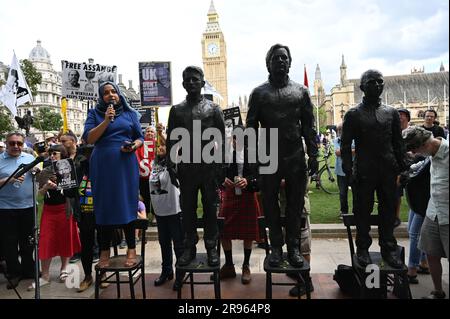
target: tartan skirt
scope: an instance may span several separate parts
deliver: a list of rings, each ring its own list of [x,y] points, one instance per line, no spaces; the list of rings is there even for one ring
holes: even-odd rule
[[[220,196],[221,202],[219,214],[220,217],[224,217],[224,230],[222,236],[223,239],[230,240],[235,239],[260,241],[259,231],[257,218],[262,214],[257,200],[256,193],[243,190],[241,195],[235,195],[235,191],[234,188],[228,188],[224,190],[220,190]]]

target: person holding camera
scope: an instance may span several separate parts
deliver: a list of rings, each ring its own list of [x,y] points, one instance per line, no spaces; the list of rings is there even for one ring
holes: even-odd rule
[[[90,111],[86,120],[83,136],[83,140],[95,145],[90,162],[90,175],[92,186],[95,219],[99,233],[100,257],[99,267],[109,267],[110,247],[114,229],[119,228],[124,229],[128,249],[125,266],[129,267],[136,263],[136,248],[134,223],[138,206],[137,200],[139,193],[139,174],[138,161],[133,151],[142,146],[143,142],[142,129],[135,111],[131,108],[115,83],[111,82],[103,82],[99,88],[99,99],[95,108]]]

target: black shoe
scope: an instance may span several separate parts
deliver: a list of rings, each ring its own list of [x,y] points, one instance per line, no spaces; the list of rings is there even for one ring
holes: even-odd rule
[[[261,242],[257,244],[257,248],[265,249],[268,248],[270,249],[271,248],[270,245],[269,245],[265,242]]]
[[[208,265],[212,267],[217,266],[221,263],[220,262],[217,250],[214,248],[210,248],[212,249],[207,249],[207,253]]]
[[[273,267],[279,267],[280,264],[282,260],[282,254],[283,256],[282,248],[280,247],[276,247],[272,246],[271,252],[269,256],[269,265]]]
[[[182,288],[183,282],[182,284],[182,279],[178,279],[178,277],[174,282],[173,287],[172,285],[172,290],[175,291],[177,291]]]
[[[293,249],[288,251],[288,262],[289,262],[291,266],[298,268],[303,266],[304,262],[303,256],[300,253],[298,247],[297,249]]]
[[[419,269],[417,271],[418,274],[430,274],[430,272],[428,267],[424,267],[419,265]]]
[[[6,287],[8,290],[13,289],[17,287],[22,278],[19,276],[10,278],[9,279],[8,283]]]
[[[403,267],[403,263],[400,259],[396,251],[383,251],[382,249],[381,253],[383,260],[390,266],[397,269],[401,269]]]
[[[290,289],[289,294],[290,296],[295,297],[302,296],[306,294],[306,285],[302,283],[299,285],[297,285]],[[309,286],[310,284],[310,291],[308,292],[312,292],[314,291],[314,287],[311,281],[310,280]]]
[[[357,259],[360,266],[365,267],[370,264],[372,264],[372,261],[369,253],[368,250],[364,249],[357,249],[356,256],[357,254]]]
[[[398,218],[396,218],[394,222],[394,228],[395,228],[401,225],[401,220]]]
[[[177,264],[180,266],[187,266],[196,256],[196,248],[194,245],[193,247],[187,248],[185,248],[183,253],[179,259],[178,260]]]
[[[419,282],[417,278],[417,275],[411,276],[412,275],[407,275],[409,284],[418,284]]]
[[[161,273],[160,277],[155,280],[154,283],[155,286],[160,286],[166,282],[168,280],[172,280],[174,276],[174,273],[172,272],[168,273]]]
[[[69,263],[75,263],[79,261],[81,257],[81,255],[80,254],[76,254],[74,255],[69,259]]]
[[[441,291],[433,291],[427,296],[421,298],[424,299],[445,299],[446,295],[445,292]]]

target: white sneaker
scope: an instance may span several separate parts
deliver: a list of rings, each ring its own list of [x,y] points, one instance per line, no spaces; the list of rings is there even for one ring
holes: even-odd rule
[[[42,278],[39,278],[39,286],[42,287],[50,284],[50,281],[48,281]],[[30,291],[34,290],[36,287],[35,282],[31,282],[33,283],[27,287],[27,290]]]

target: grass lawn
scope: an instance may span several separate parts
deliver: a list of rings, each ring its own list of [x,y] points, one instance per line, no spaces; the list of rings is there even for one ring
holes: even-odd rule
[[[341,223],[339,216],[340,206],[339,199],[339,195],[331,195],[326,193],[322,190],[315,189],[315,184],[310,189],[309,195],[311,208],[311,223]],[[402,221],[408,221],[408,214],[409,209],[405,199],[403,197],[401,207],[401,212],[400,216]],[[352,194],[349,190],[349,210],[351,213],[352,207]],[[378,211],[375,203],[374,213]]]
[[[325,193],[323,190],[315,188],[315,184],[312,184],[309,195],[311,208],[311,223],[315,223],[319,224],[324,223],[343,223],[339,218],[340,206],[338,194],[334,195]],[[409,209],[405,199],[403,197],[401,207],[401,220],[406,222],[408,219],[408,214]],[[198,207],[197,212],[198,216],[202,216],[202,206],[200,192],[199,194]],[[349,189],[349,212],[352,212],[352,193]],[[377,207],[375,202],[374,214],[377,212]]]

